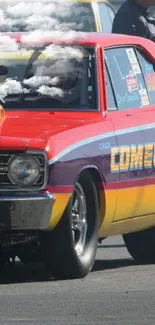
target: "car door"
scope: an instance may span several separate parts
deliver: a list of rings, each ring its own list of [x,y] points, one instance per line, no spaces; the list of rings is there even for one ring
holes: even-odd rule
[[[113,186],[117,189],[117,207],[113,222],[154,213],[155,209],[154,197],[152,193],[152,189],[149,185],[151,181],[150,177],[154,172],[154,168],[152,164],[154,157],[152,151],[151,139],[153,140],[154,127],[151,128],[151,123],[155,118],[155,114],[150,113],[150,98],[146,86],[145,80],[141,70],[140,63],[133,47],[116,47],[105,50],[105,62],[107,83],[110,83],[115,98],[114,103],[109,105],[109,97],[108,100],[108,111],[107,118],[111,120],[115,129],[117,141],[117,147],[111,147],[111,174],[115,173],[119,174],[119,182]],[[107,98],[109,96],[107,91]]]

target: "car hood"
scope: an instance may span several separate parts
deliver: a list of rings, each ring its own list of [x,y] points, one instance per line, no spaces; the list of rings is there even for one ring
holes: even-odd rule
[[[89,123],[91,122],[90,119],[81,119],[77,118],[77,114],[70,113],[56,112],[44,112],[22,111],[19,112],[15,111],[7,111],[4,119],[0,121],[0,143],[1,149],[8,148],[20,150],[31,149],[45,149],[50,138],[61,134],[62,133]]]

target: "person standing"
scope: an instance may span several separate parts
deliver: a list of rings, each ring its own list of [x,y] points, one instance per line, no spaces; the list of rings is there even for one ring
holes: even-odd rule
[[[143,37],[149,39],[153,41],[155,41],[155,19],[149,12],[149,8],[154,5],[155,5],[155,0],[127,0],[120,8],[116,14],[115,18],[114,19],[112,29],[112,33],[123,34],[124,34]]]

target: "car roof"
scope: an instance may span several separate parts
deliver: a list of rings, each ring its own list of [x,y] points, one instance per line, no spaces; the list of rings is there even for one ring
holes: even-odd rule
[[[147,39],[141,37],[125,35],[117,34],[107,34],[96,32],[89,33],[89,32],[83,33],[85,32],[75,32],[73,31],[64,33],[60,32],[45,32],[40,34],[34,31],[35,32],[20,32],[0,33],[0,43],[1,41],[1,35],[4,36],[8,35],[17,42],[29,45],[37,46],[41,45],[46,46],[50,44],[60,44],[58,45],[65,44],[71,45],[92,46],[102,45],[104,48],[121,45],[138,45],[144,47],[152,47],[154,43]],[[9,39],[8,42],[9,45]]]

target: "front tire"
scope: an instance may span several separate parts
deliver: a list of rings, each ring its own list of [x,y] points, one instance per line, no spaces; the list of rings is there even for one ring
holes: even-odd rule
[[[149,229],[137,232],[127,234],[123,235],[123,238],[127,249],[130,254],[137,263],[144,264],[154,264],[155,262],[155,229],[154,227]]]
[[[99,219],[98,216],[99,212],[98,203],[98,197],[96,187],[90,173],[85,171],[79,178],[75,185],[73,193],[60,222],[53,231],[45,232],[41,232],[41,245],[43,258],[52,275],[57,278],[82,278],[86,276],[92,268],[95,260],[98,240],[98,223]]]

